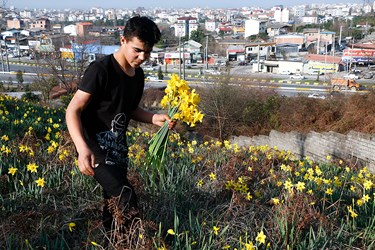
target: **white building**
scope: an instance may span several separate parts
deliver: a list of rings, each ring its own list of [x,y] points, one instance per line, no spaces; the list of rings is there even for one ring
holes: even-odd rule
[[[181,17],[177,19],[177,23],[174,25],[173,26],[175,29],[175,36],[178,37],[182,37],[187,35],[190,37],[192,31],[197,30],[198,28],[198,26],[197,19],[192,17]]]
[[[307,24],[317,24],[318,22],[318,17],[316,16],[306,16],[302,17],[302,23]]]
[[[32,17],[31,12],[32,11],[25,10],[21,10],[20,13],[20,17],[25,18],[31,18]]]
[[[218,26],[216,22],[212,20],[206,20],[205,23],[205,28],[207,31],[214,32]]]
[[[283,23],[287,23],[289,20],[289,10],[286,8],[277,7],[274,12],[274,18],[275,22]]]
[[[266,24],[267,22],[263,20],[259,20],[251,19],[245,21],[245,32],[244,37],[246,38],[252,35],[256,35],[260,33],[265,33],[266,31]]]
[[[77,36],[76,27],[76,25],[72,25],[74,24],[63,27],[63,32],[66,34],[68,34],[72,36]]]

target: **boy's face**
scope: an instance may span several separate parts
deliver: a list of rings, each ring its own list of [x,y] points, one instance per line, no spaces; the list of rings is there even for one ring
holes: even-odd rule
[[[144,42],[135,37],[129,39],[125,39],[122,35],[120,39],[121,42],[121,46],[123,46],[122,51],[128,64],[132,67],[135,68],[140,67],[140,65],[150,57],[150,54],[152,50],[152,47],[151,49],[146,46]]]

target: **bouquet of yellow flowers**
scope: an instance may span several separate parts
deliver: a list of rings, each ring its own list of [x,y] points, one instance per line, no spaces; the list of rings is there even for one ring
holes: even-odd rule
[[[172,75],[171,79],[168,82],[167,86],[165,90],[165,96],[162,98],[161,103],[162,107],[168,109],[168,113],[169,117],[173,120],[178,120],[184,122],[191,127],[195,126],[197,122],[201,122],[204,116],[198,109],[198,105],[200,101],[200,97],[196,92],[194,88],[192,91],[185,80],[181,79],[176,75]],[[170,131],[168,127],[168,122],[166,122],[152,138],[149,142],[149,153],[152,159],[158,159],[160,164],[163,160]]]

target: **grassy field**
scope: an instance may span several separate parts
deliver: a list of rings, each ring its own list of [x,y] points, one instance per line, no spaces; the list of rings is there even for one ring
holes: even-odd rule
[[[176,132],[171,134],[165,163],[156,169],[148,159],[147,148],[151,134],[136,128],[128,132],[130,165],[129,177],[137,192],[142,212],[142,220],[136,221],[127,235],[118,235],[117,241],[110,239],[110,249],[309,249],[371,249],[375,247],[375,203],[374,174],[363,168],[327,156],[327,163],[319,163],[306,159],[296,159],[291,153],[266,146],[257,147],[239,147],[226,141],[186,141]],[[0,249],[104,249],[105,236],[101,224],[101,189],[92,178],[80,174],[76,164],[76,154],[67,132],[64,120],[64,110],[45,107],[22,100],[0,96]]]

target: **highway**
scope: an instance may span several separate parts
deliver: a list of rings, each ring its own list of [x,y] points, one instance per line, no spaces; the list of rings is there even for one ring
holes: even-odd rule
[[[206,86],[218,82],[222,82],[224,81],[234,85],[262,89],[272,89],[281,95],[290,97],[300,95],[298,94],[307,95],[318,92],[323,95],[330,95],[331,89],[328,83],[323,81],[326,77],[322,76],[318,76],[320,81],[317,81],[317,76],[306,76],[307,79],[299,80],[289,79],[289,75],[284,75],[268,73],[256,73],[252,72],[252,66],[238,66],[230,68],[230,73],[225,72],[221,75],[199,75],[199,69],[180,69],[176,67],[167,66],[168,73],[163,73],[165,79],[161,82],[146,81],[146,87],[161,87],[165,86],[168,79],[173,74],[185,73],[187,81],[193,85],[200,86]],[[6,84],[10,83],[17,84],[16,74],[19,69],[23,72],[24,85],[31,83],[37,78],[36,73],[38,71],[48,74],[52,69],[37,67],[26,62],[11,62],[10,65],[11,72],[0,72],[0,81]],[[156,76],[157,74],[157,70],[145,71],[146,74]],[[162,66],[163,72],[166,68]]]

